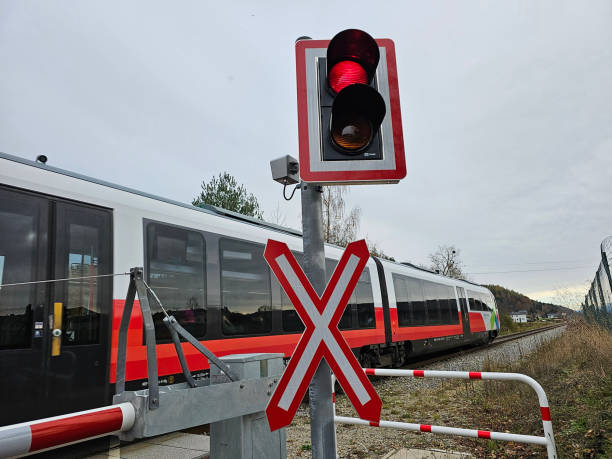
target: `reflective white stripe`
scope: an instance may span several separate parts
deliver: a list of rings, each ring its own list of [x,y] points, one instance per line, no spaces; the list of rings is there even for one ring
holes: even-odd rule
[[[0,427],[0,457],[8,457],[20,455],[28,453],[31,445],[31,441],[32,437],[29,425],[19,424],[15,425]]]
[[[300,302],[313,322],[315,328],[296,366],[278,403],[279,407],[287,411],[291,404],[319,344],[323,341],[334,356],[338,365],[355,393],[361,404],[367,403],[371,398],[336,341],[328,327],[332,317],[360,260],[357,256],[351,255],[321,315],[288,261],[285,255],[281,255],[275,259],[277,263]]]
[[[129,430],[133,427],[135,420],[135,411],[134,407],[131,403],[127,402],[126,403],[122,403],[118,405],[122,412],[122,423],[120,431],[124,432]]]

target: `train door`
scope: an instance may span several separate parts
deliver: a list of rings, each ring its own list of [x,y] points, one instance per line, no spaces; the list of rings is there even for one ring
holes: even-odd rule
[[[0,286],[0,345],[0,425],[34,419],[102,405],[108,401],[108,370],[109,324],[111,309],[111,278],[88,277],[111,272],[111,213],[107,210],[63,202],[45,197],[0,187]],[[50,279],[69,279],[65,281],[48,283],[36,282],[19,285],[5,285]]]
[[[59,202],[55,206],[55,245],[53,265],[55,278],[73,279],[53,284],[50,318],[53,330],[61,330],[60,338],[51,336],[52,344],[48,354],[47,383],[48,400],[52,401],[51,408],[55,413],[76,411],[103,405],[107,402],[108,378],[109,319],[112,305],[112,277],[90,277],[112,273],[111,255],[111,216],[110,211]],[[61,320],[56,316],[61,309]]]
[[[0,360],[0,426],[29,419],[37,413],[45,395],[44,372],[47,348],[46,335],[46,315],[48,296],[48,284],[3,285],[48,278],[48,249],[49,203],[46,199],[0,189],[0,286]]]
[[[460,306],[462,317],[463,331],[463,335],[466,337],[470,336],[469,315],[467,304],[466,295],[465,289],[461,287],[457,287],[457,291],[459,298]]]

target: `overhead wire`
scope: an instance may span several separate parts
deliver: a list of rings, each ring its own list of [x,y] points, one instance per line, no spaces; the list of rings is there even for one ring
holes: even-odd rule
[[[14,286],[28,285],[32,284],[45,283],[49,283],[66,281],[95,278],[108,277],[126,275],[130,275],[129,271],[128,273],[121,273],[105,274],[88,276],[72,277],[67,278],[53,279],[34,281],[20,282],[14,283],[0,284],[0,288]]]
[[[470,275],[487,274],[498,274],[513,273],[536,272],[560,271],[563,270],[574,270],[581,269],[590,268],[590,266],[579,266],[581,267],[576,267],[554,268],[543,269],[523,270],[499,271],[472,272],[466,273]]]

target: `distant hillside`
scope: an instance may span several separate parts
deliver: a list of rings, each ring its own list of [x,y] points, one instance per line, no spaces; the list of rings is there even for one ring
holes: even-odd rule
[[[501,312],[508,314],[514,311],[525,310],[529,313],[545,314],[550,312],[559,313],[565,312],[568,313],[575,313],[575,311],[565,307],[548,303],[544,303],[533,300],[524,295],[497,285],[485,285],[494,295],[497,305]]]

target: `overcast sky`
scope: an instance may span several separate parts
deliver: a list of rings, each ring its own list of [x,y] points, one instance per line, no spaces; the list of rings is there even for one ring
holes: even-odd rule
[[[279,207],[289,226],[300,227],[299,197],[287,204],[281,197],[282,187],[271,180],[268,160],[286,154],[297,156],[297,131],[294,40],[302,34],[325,40],[344,28],[362,28],[377,38],[393,38],[396,48],[408,175],[399,185],[352,187],[347,202],[362,209],[361,234],[377,242],[383,250],[400,261],[427,263],[428,254],[444,243],[458,246],[470,277],[477,282],[500,284],[538,298],[552,297],[558,289],[584,289],[599,263],[599,242],[612,233],[612,1],[413,2],[295,2],[111,1],[91,2],[0,0],[0,151],[32,159],[42,152],[49,157],[49,164],[185,202],[197,195],[201,181],[227,170],[257,196],[268,218]]]

